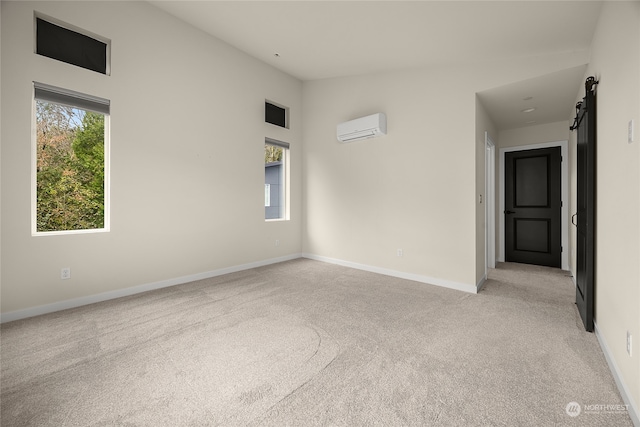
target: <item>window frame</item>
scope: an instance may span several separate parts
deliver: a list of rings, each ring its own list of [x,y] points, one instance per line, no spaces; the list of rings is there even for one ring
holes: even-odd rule
[[[286,142],[277,140],[270,138],[265,138],[264,143],[265,148],[268,145],[275,146],[283,148],[282,165],[282,173],[281,186],[284,187],[281,191],[282,197],[282,202],[284,205],[282,208],[282,216],[278,218],[264,218],[265,222],[290,221],[290,144]],[[265,164],[263,163],[263,168]]]
[[[110,141],[110,100],[33,81],[32,89],[32,113],[31,142],[31,236],[39,236],[104,233],[110,232]],[[103,228],[69,230],[37,231],[37,209],[38,205],[37,182],[37,163],[38,159],[37,146],[37,101],[42,101],[70,106],[87,111],[93,111],[104,115],[104,215]]]

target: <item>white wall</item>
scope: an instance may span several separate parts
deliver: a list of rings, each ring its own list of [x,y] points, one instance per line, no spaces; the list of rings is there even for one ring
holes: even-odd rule
[[[569,139],[571,122],[568,120],[559,122],[535,125],[515,129],[503,130],[499,131],[498,144],[499,148],[523,146],[547,142],[566,141]],[[570,112],[566,113],[569,117]]]
[[[301,253],[301,82],[270,67],[143,2],[2,2],[2,314],[68,300]],[[32,237],[30,227],[32,80],[111,99],[111,229],[110,233]],[[111,76],[106,76],[33,54],[34,10],[100,35],[112,40]],[[263,146],[265,136],[291,143],[291,221],[264,223],[264,191]],[[264,123],[264,99],[291,107],[291,128],[287,130]],[[71,267],[71,280],[60,280],[60,268]]]
[[[304,82],[304,141],[305,195],[307,226],[303,252],[352,262],[449,280],[458,283],[475,285],[475,159],[474,134],[475,102],[473,94],[464,90],[450,91],[449,85],[435,85],[430,82],[447,79],[443,72],[408,72]],[[334,134],[338,123],[376,112],[383,112],[387,115],[388,136],[346,144],[338,143]],[[403,249],[403,257],[397,257],[397,249]]]
[[[479,206],[479,191],[484,192],[484,150],[479,149],[478,132],[484,133],[486,125],[477,122],[476,93],[495,87],[583,64],[586,55],[575,53],[563,56],[512,59],[503,63],[482,63],[452,68],[413,70],[305,82],[303,86],[304,189],[305,225],[303,251],[311,255],[420,276],[438,284],[457,284],[474,289],[484,271],[484,243],[478,240],[484,235],[484,207]],[[388,120],[388,136],[341,145],[335,138],[336,125],[341,122],[376,112],[386,112]],[[398,248],[403,249],[403,258],[395,255]]]
[[[637,132],[635,142],[628,144],[627,139],[627,125],[629,120],[635,120],[636,127],[640,120],[640,2],[605,2],[593,40],[591,61],[584,78],[594,75],[600,82],[597,88],[596,198],[595,309],[595,319],[597,330],[605,344],[635,406],[636,416],[640,407],[640,274],[638,267],[640,256],[640,202],[640,139]],[[633,336],[632,358],[626,352],[626,334],[629,330]],[[577,100],[582,99],[584,92],[583,88],[577,96]]]

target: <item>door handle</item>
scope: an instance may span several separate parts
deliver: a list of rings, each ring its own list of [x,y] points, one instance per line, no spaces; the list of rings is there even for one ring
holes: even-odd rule
[[[507,214],[514,214],[517,212],[509,210],[505,210],[504,213]]]
[[[574,221],[574,220],[577,216],[578,214],[576,213],[572,215],[571,220],[572,224],[577,227],[577,223],[575,222]]]

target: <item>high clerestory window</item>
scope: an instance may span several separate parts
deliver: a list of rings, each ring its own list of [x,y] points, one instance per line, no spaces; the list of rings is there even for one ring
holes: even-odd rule
[[[281,106],[269,101],[265,101],[265,122],[281,127],[289,129],[288,117],[289,113],[289,108]]]
[[[110,41],[86,31],[52,18],[36,15],[35,21],[36,29],[36,35],[35,52],[40,55],[90,70],[103,74],[110,74]]]
[[[36,234],[47,233],[92,232],[109,230],[109,126],[110,101],[105,99],[43,84],[34,82],[34,108],[35,140],[33,144],[33,179],[32,232]]]

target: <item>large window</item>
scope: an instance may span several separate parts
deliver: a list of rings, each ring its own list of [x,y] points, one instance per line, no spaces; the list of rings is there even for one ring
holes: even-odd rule
[[[35,124],[34,164],[32,228],[34,233],[51,233],[87,231],[105,231],[109,230],[108,189],[108,146],[110,101],[104,99],[34,82]]]
[[[287,194],[287,177],[289,144],[284,142],[266,139],[265,144],[265,220],[288,219]]]

